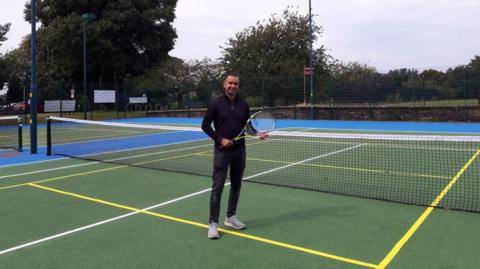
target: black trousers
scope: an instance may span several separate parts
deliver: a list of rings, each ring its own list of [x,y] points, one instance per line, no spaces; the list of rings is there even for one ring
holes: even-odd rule
[[[222,194],[226,180],[228,168],[230,167],[230,181],[231,183],[228,204],[227,217],[230,217],[236,214],[237,206],[239,199],[241,187],[241,183],[246,161],[246,151],[244,146],[243,148],[232,150],[226,150],[215,148],[214,153],[213,173],[212,180],[213,180],[210,201],[210,215],[209,222],[216,222],[218,223],[220,208]]]

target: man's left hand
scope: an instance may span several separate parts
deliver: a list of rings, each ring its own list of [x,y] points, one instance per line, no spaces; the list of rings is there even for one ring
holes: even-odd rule
[[[257,136],[262,140],[263,140],[269,137],[269,134],[266,132],[261,132],[257,133]]]

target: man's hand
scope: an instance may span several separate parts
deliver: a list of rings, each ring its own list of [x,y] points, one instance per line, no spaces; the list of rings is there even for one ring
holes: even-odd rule
[[[223,138],[222,138],[220,143],[222,148],[227,148],[233,146],[233,141],[229,139]]]
[[[266,132],[258,132],[257,135],[261,140],[263,140],[269,137],[269,134]]]

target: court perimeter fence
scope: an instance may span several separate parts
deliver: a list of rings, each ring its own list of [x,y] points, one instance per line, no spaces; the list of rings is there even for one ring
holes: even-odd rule
[[[276,108],[280,117],[298,119],[321,119],[406,120],[459,121],[480,121],[478,109],[480,105],[480,78],[464,76],[463,80],[453,80],[449,82],[440,82],[412,72],[396,79],[392,76],[370,75],[362,75],[354,80],[316,78],[313,92],[310,92],[309,77],[271,77],[260,80],[243,79],[240,88],[241,94],[253,108]],[[197,85],[170,84],[146,86],[138,82],[121,81],[116,83],[110,82],[88,82],[85,91],[82,82],[43,82],[39,84],[40,93],[39,100],[40,105],[46,100],[76,100],[75,111],[58,111],[58,113],[79,114],[77,118],[100,119],[147,116],[151,114],[159,116],[197,116],[202,113],[211,101],[223,92],[221,79]],[[97,91],[109,91],[114,93],[113,101],[106,103],[96,103],[94,94]],[[8,111],[4,104],[2,114],[18,113],[20,111]],[[130,102],[137,99],[144,97],[147,103]]]

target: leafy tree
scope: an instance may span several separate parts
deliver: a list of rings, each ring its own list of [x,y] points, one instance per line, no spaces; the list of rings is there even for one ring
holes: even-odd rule
[[[470,94],[472,96],[480,100],[480,57],[479,55],[475,55],[475,56],[470,62],[467,66],[467,70],[466,79],[466,85],[467,90]]]
[[[331,73],[332,85],[334,89],[330,89],[328,96],[330,102],[338,102],[342,103],[357,102],[372,102],[371,98],[378,95],[376,85],[382,78],[375,68],[367,65],[356,62],[347,63],[337,62],[330,68]]]
[[[267,21],[257,22],[255,26],[251,26],[236,34],[234,38],[230,38],[223,48],[221,62],[225,69],[240,72],[242,92],[246,96],[252,106],[261,105],[285,105],[292,96],[300,96],[303,85],[303,67],[308,66],[309,54],[309,39],[308,16],[299,14],[297,10],[292,12],[289,6],[280,16],[272,15]],[[317,76],[325,70],[326,55],[323,45],[315,51],[315,70]],[[322,27],[312,24],[313,40],[317,41],[322,32]]]
[[[0,25],[0,46],[3,44],[1,43],[7,40],[6,35],[10,29],[11,24],[9,23],[7,23],[3,25]]]
[[[172,25],[177,0],[136,1],[132,0],[103,0],[95,1],[73,0],[65,1],[43,0],[37,0],[38,9],[37,16],[41,24],[38,33],[38,66],[40,87],[49,91],[54,91],[59,84],[69,88],[68,84],[78,81],[82,81],[83,75],[83,26],[87,32],[88,77],[90,82],[95,80],[99,87],[108,82],[113,83],[117,89],[126,75],[138,75],[166,60],[169,51],[172,50],[176,33]],[[96,19],[88,21],[81,16],[86,13],[93,13]],[[26,3],[25,19],[30,20],[30,4]]]
[[[424,70],[424,71],[420,73],[420,76],[426,80],[430,82],[432,82],[436,84],[441,84],[445,82],[446,78],[445,73],[443,73],[443,72],[431,69],[427,69],[429,70]]]
[[[207,58],[203,58],[205,59],[187,62],[188,68],[191,75],[191,78],[194,83],[192,91],[189,92],[189,107],[206,107],[213,97],[217,96],[223,92],[223,79],[222,74],[223,70],[219,62],[215,62]]]
[[[0,88],[4,86],[3,85],[6,79],[6,69],[7,67],[3,60],[4,59],[0,57]],[[10,29],[10,23],[6,23],[8,24],[0,25],[0,46],[3,44],[1,43],[7,40],[6,35]],[[0,55],[1,57],[1,53]]]
[[[4,68],[2,68],[4,75],[4,81],[9,83],[9,90],[7,94],[7,100],[9,103],[14,102],[23,101],[23,90],[27,91],[29,89],[30,79],[30,48],[29,44],[25,38],[21,43],[19,47],[13,50],[8,52],[2,57],[2,61],[4,65]]]
[[[468,65],[471,68],[475,71],[478,72],[480,72],[480,55],[475,55],[473,59],[472,59]]]
[[[221,80],[222,70],[219,64],[207,58],[200,60],[195,60],[186,62],[181,59],[171,57],[157,67],[149,70],[142,75],[138,76],[132,78],[127,85],[129,89],[129,94],[140,95],[146,93],[152,103],[161,104],[163,109],[166,105],[170,109],[180,109],[202,107],[206,107],[212,96],[221,89]]]

